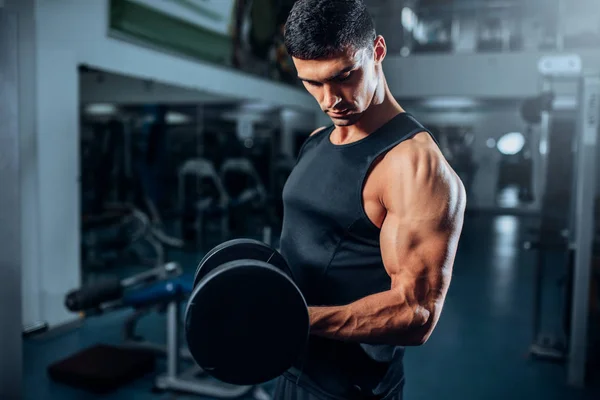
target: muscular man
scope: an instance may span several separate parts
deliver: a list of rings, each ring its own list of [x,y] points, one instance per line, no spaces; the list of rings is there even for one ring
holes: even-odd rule
[[[454,259],[462,227],[466,198],[462,183],[444,158],[431,134],[396,102],[387,85],[382,66],[386,51],[385,39],[375,33],[373,22],[361,0],[299,0],[294,5],[285,26],[285,44],[305,87],[332,121],[333,125],[316,130],[305,142],[283,191],[284,217],[280,246],[309,305],[311,334],[307,347],[297,363],[278,380],[275,399],[401,399],[404,383],[403,356],[405,346],[420,346],[428,340],[440,316],[451,278]]]

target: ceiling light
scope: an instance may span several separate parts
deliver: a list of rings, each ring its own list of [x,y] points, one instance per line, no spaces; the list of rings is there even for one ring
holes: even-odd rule
[[[512,132],[504,135],[498,140],[497,144],[497,148],[499,152],[505,155],[514,155],[520,152],[523,148],[525,144],[525,139],[523,135],[519,132]]]

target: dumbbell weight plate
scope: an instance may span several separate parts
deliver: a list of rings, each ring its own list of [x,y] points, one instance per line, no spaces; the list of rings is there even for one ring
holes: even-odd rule
[[[256,260],[235,260],[216,267],[200,278],[190,298],[185,315],[185,333],[190,353],[201,368],[214,377],[224,382],[239,385],[254,385],[266,382],[279,376],[293,365],[305,347],[309,332],[309,319],[307,305],[300,291],[290,277],[279,268],[265,262]]]
[[[208,252],[198,265],[194,279],[194,287],[196,287],[199,281],[211,271],[215,268],[228,262],[243,259],[251,259],[266,262],[281,269],[286,274],[293,279],[293,276],[285,260],[281,254],[271,247],[264,243],[253,239],[242,238],[227,241],[218,245]]]

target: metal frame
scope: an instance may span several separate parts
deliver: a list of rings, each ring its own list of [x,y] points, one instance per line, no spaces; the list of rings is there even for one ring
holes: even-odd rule
[[[567,383],[572,386],[581,387],[585,385],[586,375],[590,285],[595,224],[596,179],[600,109],[600,71],[584,71],[581,59],[576,56],[554,56],[541,59],[538,68],[546,83],[550,79],[578,83],[578,104],[577,127],[574,144],[576,153],[573,177],[573,189],[570,214],[569,247],[574,253],[572,296],[570,305],[571,309],[571,324],[567,355]],[[547,129],[547,115],[543,125]]]
[[[600,73],[588,73],[581,76],[579,95],[579,109],[577,142],[575,203],[574,242],[575,255],[571,323],[571,331],[569,347],[568,374],[568,384],[580,387],[584,386],[586,373],[589,308],[589,301],[592,257],[595,223],[596,167],[596,160],[598,152],[598,137],[600,106]]]
[[[19,118],[18,20],[17,15],[11,12],[0,2],[0,181],[2,185],[0,192],[0,242],[2,246],[0,252],[0,291],[2,295],[0,302],[0,342],[2,346],[0,361],[0,398],[20,398],[22,394],[22,352],[21,273],[21,228]]]
[[[567,359],[567,345],[562,337],[542,332],[542,319],[543,289],[542,285],[546,253],[549,249],[560,250],[566,246],[567,238],[565,238],[565,243],[559,242],[546,243],[547,238],[525,243],[524,247],[529,250],[533,249],[537,250],[536,260],[534,270],[532,308],[533,313],[532,324],[532,343],[529,349],[530,356],[538,359],[563,362]],[[538,221],[540,229],[544,229],[542,222],[544,210],[544,198],[546,198],[547,189],[550,142],[550,133],[552,118],[552,111],[544,107],[541,111],[540,127],[532,143],[532,153],[534,164],[533,182],[535,197],[535,206],[538,210],[540,219]],[[580,73],[581,67],[580,59],[573,57],[556,56],[543,58],[539,61],[538,70],[541,75],[541,93],[553,92],[555,81],[564,79],[570,81],[577,78]],[[572,226],[572,218],[569,218],[571,226]],[[568,67],[573,64],[576,67]]]
[[[531,152],[535,155],[534,162],[534,175],[533,180],[535,203],[537,210],[541,212],[542,208],[542,199],[545,195],[547,186],[547,177],[550,141],[550,136],[551,118],[550,111],[544,109],[541,113],[541,119],[536,151]],[[552,84],[545,78],[542,84],[542,93],[552,90]]]

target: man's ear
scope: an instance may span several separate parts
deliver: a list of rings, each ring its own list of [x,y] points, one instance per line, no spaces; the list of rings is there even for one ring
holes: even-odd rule
[[[379,35],[375,38],[374,43],[374,48],[373,55],[375,63],[377,64],[381,63],[384,59],[387,53],[387,46],[384,38],[380,35]]]

